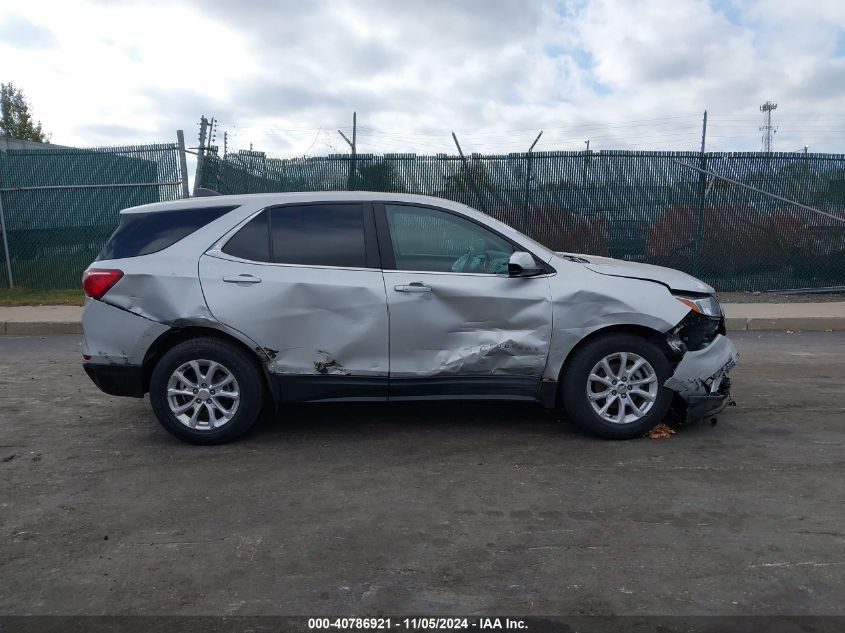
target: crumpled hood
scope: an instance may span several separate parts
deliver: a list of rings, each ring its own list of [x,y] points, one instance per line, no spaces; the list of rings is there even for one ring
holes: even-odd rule
[[[558,252],[557,255],[570,261],[576,261],[594,272],[606,275],[653,281],[664,284],[674,291],[703,293],[714,294],[714,288],[684,272],[664,267],[606,257]]]

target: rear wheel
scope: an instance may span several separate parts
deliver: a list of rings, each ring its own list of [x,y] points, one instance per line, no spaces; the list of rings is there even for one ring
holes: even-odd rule
[[[150,399],[154,412],[164,428],[180,439],[197,444],[216,444],[230,441],[244,434],[254,423],[261,409],[263,390],[263,380],[259,369],[254,362],[236,347],[226,342],[211,338],[199,338],[180,343],[164,354],[153,370],[150,383]]]
[[[671,404],[672,393],[662,385],[670,374],[670,364],[661,350],[645,338],[630,334],[616,333],[594,339],[576,350],[567,362],[562,383],[562,397],[567,413],[579,426],[592,433],[610,439],[628,439],[641,436],[659,423],[665,416]]]

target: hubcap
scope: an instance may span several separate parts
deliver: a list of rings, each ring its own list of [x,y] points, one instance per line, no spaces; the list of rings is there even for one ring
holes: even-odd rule
[[[168,382],[167,393],[168,405],[179,422],[192,429],[203,430],[210,430],[224,426],[235,414],[239,404],[240,395],[239,386],[233,375],[226,367],[215,361],[199,359],[184,363],[173,372]]]
[[[654,405],[659,387],[656,372],[647,360],[632,352],[618,352],[606,356],[594,366],[589,376],[586,387],[586,394],[593,409],[603,420],[616,424],[629,424],[637,421],[647,414]]]

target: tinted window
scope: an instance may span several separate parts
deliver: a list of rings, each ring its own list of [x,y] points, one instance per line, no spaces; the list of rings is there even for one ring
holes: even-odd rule
[[[508,241],[482,226],[457,215],[427,208],[398,205],[385,205],[397,269],[404,270],[443,272],[462,272],[502,274],[507,272],[507,262],[514,249]]]
[[[270,247],[268,217],[268,213],[265,211],[256,216],[245,225],[233,236],[227,242],[222,251],[232,256],[253,261],[270,262]]]
[[[99,259],[116,259],[144,255],[154,253],[170,246],[202,227],[237,207],[227,207],[197,208],[121,215],[119,226],[112,235],[99,255]]]
[[[343,267],[366,267],[364,219],[362,205],[319,204],[313,205],[277,207],[271,210],[270,218],[271,236],[271,250],[273,261],[278,263]]]

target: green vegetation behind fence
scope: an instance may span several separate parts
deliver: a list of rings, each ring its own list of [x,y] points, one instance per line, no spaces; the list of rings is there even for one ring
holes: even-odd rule
[[[540,152],[524,154],[453,156],[381,155],[337,155],[284,159],[252,151],[220,157],[212,151],[203,162],[200,184],[225,194],[288,191],[364,190],[426,194],[447,198],[473,206],[519,229],[554,250],[603,255],[673,267],[701,277],[720,290],[754,290],[845,285],[845,223],[723,180],[704,175],[684,163],[845,219],[845,155],[777,153],[613,152]]]
[[[3,208],[14,282],[16,286],[48,288],[71,288],[80,286],[82,271],[96,258],[104,243],[117,226],[119,211],[127,207],[180,197],[180,186],[175,183],[181,179],[175,144],[154,145],[86,150],[76,149],[14,150],[0,152],[0,198]],[[0,249],[0,286],[8,286],[8,276],[4,254]]]

